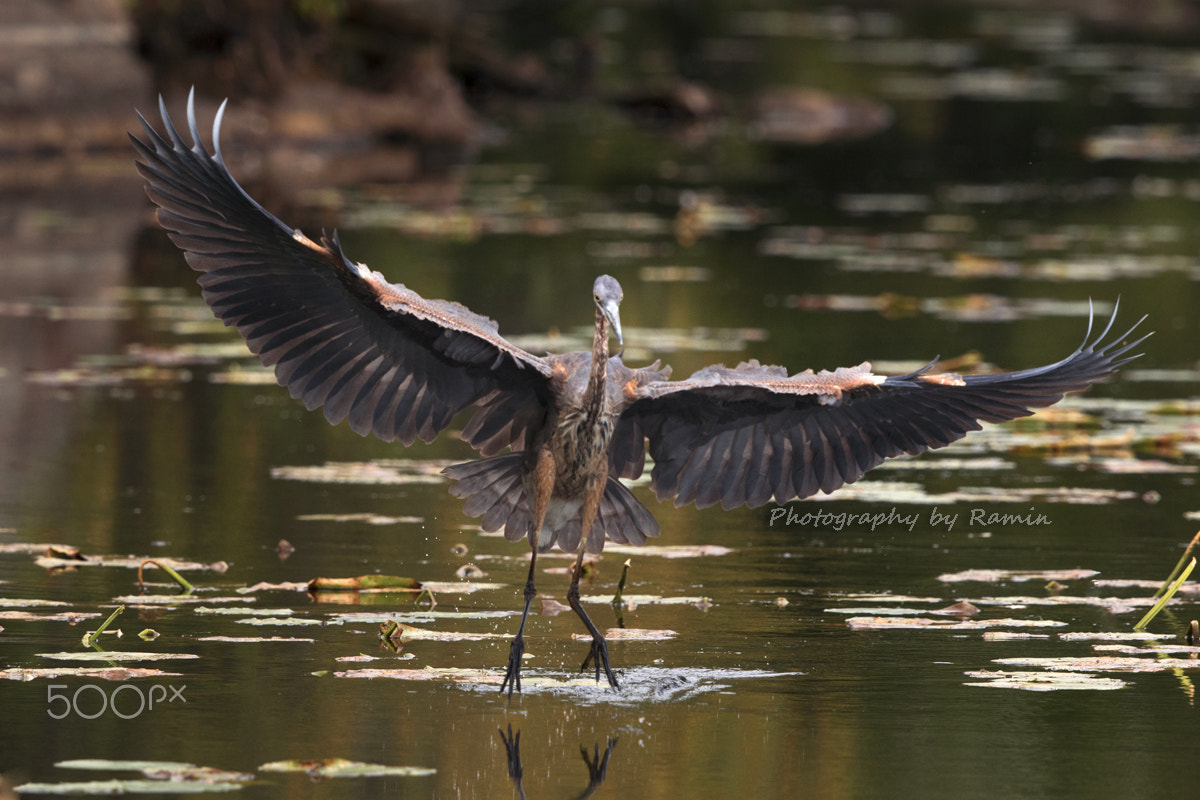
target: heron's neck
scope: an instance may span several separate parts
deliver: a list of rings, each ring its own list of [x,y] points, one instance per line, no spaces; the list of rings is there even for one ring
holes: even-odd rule
[[[594,417],[599,415],[603,408],[606,389],[607,363],[609,356],[608,344],[609,332],[609,327],[607,319],[597,307],[593,343],[591,368],[585,398],[585,404],[588,415]]]

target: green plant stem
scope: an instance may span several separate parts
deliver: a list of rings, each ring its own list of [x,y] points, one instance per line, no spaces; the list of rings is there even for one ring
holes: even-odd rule
[[[1187,579],[1196,565],[1196,560],[1193,556],[1190,562],[1176,580],[1171,584],[1166,592],[1138,623],[1134,627],[1134,631],[1141,632],[1155,617],[1168,602],[1178,589]]]

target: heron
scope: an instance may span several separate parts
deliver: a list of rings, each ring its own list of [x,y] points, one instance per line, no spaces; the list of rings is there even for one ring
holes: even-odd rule
[[[594,332],[591,352],[535,355],[501,337],[497,323],[453,301],[429,299],[344,255],[337,233],[314,240],[269,213],[236,182],[223,160],[219,137],[225,102],[213,118],[211,152],[202,144],[192,93],[187,106],[188,144],[159,97],[162,135],[139,113],[145,139],[130,135],[159,222],[186,257],[215,316],[239,331],[249,348],[310,411],[321,406],[328,421],[388,441],[431,442],[462,412],[471,412],[460,435],[481,457],[446,469],[453,495],[465,499],[464,513],[514,543],[526,539],[531,550],[521,619],[511,643],[501,693],[521,690],[524,630],[534,596],[537,556],[556,546],[575,556],[566,597],[592,639],[580,671],[594,663],[595,680],[619,689],[604,637],[580,605],[579,583],[584,554],[601,552],[606,542],[640,545],[661,533],[655,517],[621,480],[639,478],[651,456],[651,487],[659,501],[729,508],[787,502],[850,484],[887,459],[945,446],[982,426],[1026,416],[1110,375],[1140,354],[1130,354],[1150,333],[1128,341],[1146,317],[1110,340],[1120,300],[1103,330],[1093,338],[1093,312],[1082,343],[1064,359],[1039,368],[963,376],[933,371],[936,360],[906,375],[875,375],[869,362],[843,369],[797,372],[751,360],[733,367],[710,365],[681,380],[671,380],[669,366],[629,367],[609,342],[624,343],[619,311],[623,293],[618,280],[603,274],[593,282]]]

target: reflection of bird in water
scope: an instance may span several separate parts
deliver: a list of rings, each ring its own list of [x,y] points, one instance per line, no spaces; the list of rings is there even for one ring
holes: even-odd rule
[[[594,744],[593,751],[590,756],[586,747],[580,746],[581,756],[589,771],[589,783],[581,793],[576,796],[576,800],[584,800],[592,795],[606,779],[607,767],[613,751],[619,740],[615,738],[609,738],[605,752],[601,755],[598,742]],[[521,735],[519,730],[514,733],[510,723],[506,734],[503,728],[499,730],[500,737],[505,747],[508,772],[521,799],[526,797],[523,786],[523,767],[520,751],[520,741]]]
[[[622,340],[618,310],[623,291],[615,279],[602,275],[593,286],[595,326],[592,352],[536,356],[504,340],[493,321],[453,302],[427,299],[344,257],[336,235],[316,242],[282,223],[250,198],[233,179],[222,161],[217,140],[223,107],[213,126],[214,157],[201,144],[192,104],[187,108],[192,145],[185,144],[160,101],[166,140],[143,120],[147,141],[134,140],[159,220],[185,254],[215,315],[240,331],[250,348],[310,410],[322,405],[328,420],[389,441],[432,441],[462,410],[473,413],[461,436],[484,457],[446,470],[467,513],[514,542],[527,537],[532,549],[522,620],[512,644],[503,689],[519,690],[524,626],[533,597],[536,556],[554,546],[577,552],[567,600],[593,637],[584,668],[591,662],[617,687],[603,637],[581,607],[578,585],[584,552],[600,553],[606,540],[640,545],[660,532],[653,516],[618,479],[642,475],[647,447],[653,460],[652,485],[659,499],[684,504],[754,507],[832,491],[893,456],[945,446],[988,422],[1008,421],[1059,401],[1065,392],[1084,389],[1136,356],[1126,355],[1145,338],[1122,345],[1135,327],[1105,343],[1117,312],[1103,330],[1064,359],[1041,368],[982,375],[932,374],[929,366],[905,375],[885,377],[872,374],[869,365],[789,376],[784,368],[751,363],[706,367],[685,380],[671,381],[666,367],[631,368],[609,353],[609,336]]]

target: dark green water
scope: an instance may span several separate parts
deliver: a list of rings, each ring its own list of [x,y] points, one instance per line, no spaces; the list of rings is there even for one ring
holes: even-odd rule
[[[1136,32],[1116,35],[1059,12],[828,10],[778,16],[733,11],[704,18],[686,41],[665,40],[632,10],[606,18],[615,71],[674,60],[727,96],[735,114],[694,135],[641,126],[610,106],[594,101],[492,112],[505,137],[459,174],[456,204],[432,211],[392,202],[378,187],[340,187],[337,215],[347,253],[427,296],[456,299],[500,321],[501,331],[533,349],[550,333],[566,348],[591,319],[587,288],[600,271],[622,280],[628,361],[667,359],[681,376],[711,362],[748,359],[821,369],[874,360],[879,370],[977,351],[987,363],[1011,370],[1059,360],[1082,340],[1090,296],[1105,317],[1120,294],[1123,323],[1150,314],[1146,358],[1073,404],[1099,427],[1032,432],[995,429],[921,460],[941,466],[880,468],[860,484],[877,490],[798,505],[797,512],[915,514],[910,525],[771,524],[771,510],[674,509],[636,488],[663,525],[662,545],[722,545],[731,553],[690,559],[634,554],[627,592],[710,599],[712,605],[591,606],[598,626],[676,631],[670,640],[611,644],[624,692],[597,686],[529,690],[510,703],[491,686],[334,676],[345,669],[447,667],[501,671],[508,640],[409,642],[399,658],[380,645],[375,621],[338,622],[343,612],[416,610],[410,596],[361,597],[353,606],[290,592],[257,593],[249,606],[290,610],[321,625],[258,627],[184,606],[126,609],[111,649],[193,654],[199,658],[142,665],[177,674],[119,682],[77,677],[0,682],[0,772],[14,784],[111,778],[54,764],[84,758],[182,761],[251,773],[270,760],[334,758],[436,768],[434,776],[315,781],[260,772],[246,796],[514,797],[499,728],[519,730],[528,797],[577,797],[589,783],[581,752],[617,738],[598,797],[1151,797],[1187,793],[1196,754],[1194,672],[1097,673],[1127,681],[1119,690],[1036,692],[966,685],[997,658],[1095,655],[1091,642],[1062,642],[1058,632],[1129,631],[1142,612],[1085,605],[984,607],[979,617],[1065,622],[1034,640],[985,641],[980,630],[851,630],[846,608],[897,605],[845,596],[876,592],[929,598],[922,611],[986,596],[1047,597],[1046,581],[948,584],[938,576],[969,569],[1098,570],[1101,578],[1162,580],[1195,530],[1196,416],[1154,413],[1195,395],[1200,179],[1193,156],[1164,157],[1153,141],[1184,151],[1195,132],[1196,48]],[[0,339],[0,543],[67,543],[86,552],[229,562],[228,571],[187,573],[203,592],[227,598],[246,585],[381,573],[447,582],[470,561],[504,588],[439,596],[437,610],[518,611],[527,558],[524,549],[478,533],[441,482],[304,482],[272,477],[272,469],[387,459],[467,459],[471,451],[451,437],[405,450],[329,426],[271,384],[227,382],[253,364],[209,318],[178,255],[146,218],[134,183],[90,206],[73,194],[11,209],[28,222],[7,266]],[[753,92],[790,83],[867,96],[891,109],[892,125],[868,138],[803,147],[750,137],[744,113]],[[48,571],[22,553],[0,553],[0,597],[66,602],[26,611],[109,613],[115,597],[136,593],[134,570],[114,566]],[[64,665],[40,654],[79,651],[84,623],[0,619],[0,669]],[[528,676],[567,678],[586,652],[569,615],[530,617]],[[98,701],[123,685],[181,687],[185,700],[124,718]],[[515,617],[429,622],[431,629],[511,635]],[[608,553],[584,594],[611,595],[627,554]],[[969,525],[971,511],[1039,515],[1050,524]],[[1177,635],[1198,610],[1185,598],[1150,627]],[[1067,596],[1145,596],[1080,580],[1065,581]],[[1110,446],[1046,456],[1046,442],[1074,435]],[[539,574],[539,589],[563,600],[567,576]],[[52,696],[78,692],[79,707],[60,720]],[[304,638],[298,642],[202,641],[206,636]],[[313,233],[327,208],[293,220]],[[961,516],[952,530],[933,522],[933,510]],[[280,538],[296,547],[285,561],[275,551]]]

